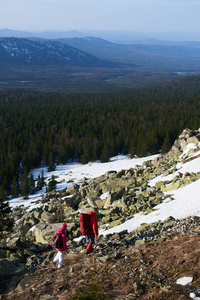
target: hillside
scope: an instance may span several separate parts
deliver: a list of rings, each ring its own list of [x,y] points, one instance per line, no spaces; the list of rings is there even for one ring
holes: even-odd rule
[[[199,42],[174,42],[151,40],[143,40],[128,44],[124,44],[114,43],[103,39],[71,32],[63,35],[58,36],[50,33],[51,39],[43,39],[41,35],[36,36],[32,35],[28,36],[23,32],[19,35],[27,38],[21,38],[5,37],[6,32],[10,36],[10,32],[5,30],[0,39],[0,65],[1,69],[0,86],[0,90],[19,88],[50,91],[84,92],[97,91],[110,91],[141,86],[154,83],[166,82],[176,76],[183,75],[200,74]]]
[[[200,100],[200,76],[195,76],[180,78],[167,84],[112,93],[85,93],[78,94],[48,93],[20,90],[8,91],[0,93],[0,124],[2,129],[0,133],[0,142],[1,146],[0,153],[0,185],[9,195],[22,195],[24,184],[18,184],[22,177],[29,178],[31,169],[45,165],[52,171],[57,165],[73,161],[79,161],[84,164],[93,161],[100,160],[105,163],[112,157],[120,153],[140,157],[160,152],[164,153],[169,150],[175,138],[183,128],[199,128]]]
[[[199,166],[200,154],[199,150],[200,142],[200,131],[185,129],[174,143],[170,151],[166,154],[144,159],[132,159],[111,161],[109,171],[103,172],[110,165],[104,164],[94,164],[89,172],[90,164],[86,165],[84,170],[73,165],[71,169],[62,167],[60,172],[55,172],[56,179],[63,185],[62,189],[34,197],[28,201],[28,206],[23,206],[20,199],[13,199],[10,203],[13,207],[12,213],[15,219],[14,233],[0,242],[1,254],[0,267],[2,299],[51,299],[70,299],[71,295],[75,295],[73,299],[80,299],[76,293],[81,286],[88,293],[96,292],[90,299],[190,299],[199,296],[200,283],[199,278],[199,228],[200,217],[199,194],[200,189],[199,185],[200,171]],[[87,257],[85,254],[85,241],[80,238],[78,219],[79,210],[86,211],[95,204],[99,206],[100,212],[98,217],[100,234],[95,244],[95,251]],[[50,242],[54,231],[63,220],[68,223],[68,239],[69,253],[65,258],[65,265],[61,270],[57,270],[52,263],[52,259],[55,253],[51,248]],[[94,176],[99,168],[102,175]],[[46,182],[50,179],[53,173],[46,176]],[[91,179],[89,173],[95,170]],[[64,181],[71,175],[71,180]],[[79,176],[76,180],[75,171]]]
[[[0,84],[0,90],[8,90],[17,88],[21,88],[34,90],[78,92],[83,91],[87,92],[94,91],[106,91],[113,90],[113,87],[104,80],[108,77],[118,76],[122,69],[128,67],[120,62],[113,62],[103,59],[98,58],[81,50],[54,40],[37,39],[13,38],[3,37],[5,38],[0,38],[0,65],[1,69]]]
[[[37,41],[33,41],[28,39],[16,38],[0,38],[0,63],[5,64],[9,66],[14,64],[15,65],[38,65],[42,66],[51,65],[68,65],[89,66],[87,67],[96,66],[105,66],[105,62],[104,62],[89,54],[75,48],[56,41],[43,40]]]
[[[49,265],[38,267],[35,272],[29,272],[20,283],[17,289],[2,297],[3,300],[19,299],[20,300],[28,299],[32,300],[51,299],[70,299],[70,295],[75,295],[74,300],[82,299],[77,296],[76,291],[81,288],[95,291],[94,293],[88,292],[88,297],[83,299],[91,299],[95,300],[106,299],[116,299],[120,300],[139,299],[158,299],[185,300],[192,299],[191,295],[198,295],[200,274],[199,269],[199,232],[192,233],[188,236],[174,235],[170,235],[157,241],[149,243],[139,247],[129,247],[121,250],[119,255],[107,256],[101,257],[97,254],[92,254],[88,256],[84,254],[70,254],[66,256],[64,260],[65,266],[60,270],[54,267],[52,261]],[[176,284],[177,279],[183,277],[188,277],[193,279],[193,284],[185,286]],[[99,288],[101,292],[97,293]]]
[[[168,72],[172,71],[177,72],[179,67],[181,70],[184,65],[185,71],[189,71],[188,66],[190,63],[190,68],[194,70],[199,71],[199,66],[195,69],[194,61],[198,62],[200,58],[199,49],[200,45],[198,42],[190,43],[183,42],[181,43],[156,41],[152,40],[148,41],[139,41],[132,44],[122,44],[112,43],[108,41],[102,39],[91,37],[75,37],[77,38],[57,39],[63,43],[72,46],[87,52],[100,58],[105,59],[124,62],[134,64],[141,67],[151,68],[151,71],[162,70],[162,71],[167,70]]]

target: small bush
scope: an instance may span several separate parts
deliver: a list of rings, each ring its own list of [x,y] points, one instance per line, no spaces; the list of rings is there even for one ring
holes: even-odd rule
[[[100,285],[99,285],[94,281],[92,281],[84,287],[83,287],[78,290],[77,290],[76,294],[70,297],[69,300],[111,300],[111,298],[106,296],[105,295],[102,291],[102,289]]]

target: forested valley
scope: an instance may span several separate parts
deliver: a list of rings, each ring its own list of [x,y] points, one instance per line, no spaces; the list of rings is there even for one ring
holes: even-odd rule
[[[111,157],[120,153],[135,156],[143,156],[168,151],[175,139],[184,128],[196,129],[200,128],[200,76],[186,76],[177,78],[165,84],[147,86],[142,88],[128,89],[110,93],[76,93],[72,94],[39,92],[28,90],[11,90],[0,93],[0,198],[3,199],[8,195],[16,196],[20,194],[26,196],[28,192],[35,191],[34,181],[31,171],[34,168],[47,165],[49,171],[54,170],[57,164],[64,164],[74,160],[83,163],[98,160],[105,162]]]

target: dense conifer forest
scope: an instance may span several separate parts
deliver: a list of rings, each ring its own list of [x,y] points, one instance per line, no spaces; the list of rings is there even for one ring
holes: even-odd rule
[[[141,156],[167,151],[184,128],[196,129],[200,127],[200,76],[189,76],[187,77],[180,77],[170,82],[160,85],[155,85],[109,93],[78,93],[72,94],[39,92],[24,90],[12,90],[0,93],[0,187],[0,191],[16,196],[20,193],[25,196],[36,189],[31,172],[33,168],[44,165],[48,165],[49,170],[53,170],[57,164],[64,164],[72,160],[78,160],[82,163],[98,160],[105,162],[111,157],[120,153]],[[43,176],[37,182],[42,185]]]

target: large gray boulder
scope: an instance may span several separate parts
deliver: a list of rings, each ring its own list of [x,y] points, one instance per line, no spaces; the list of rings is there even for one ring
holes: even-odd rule
[[[4,279],[7,278],[8,278],[8,279],[14,275],[19,274],[21,274],[24,270],[24,268],[20,267],[17,266],[7,259],[0,259],[0,278]]]
[[[52,223],[52,224],[44,222],[41,221],[41,222],[36,225],[32,232],[34,233],[36,243],[48,244],[51,243],[53,236],[56,230],[61,227],[62,223]],[[67,227],[68,225],[67,230],[70,230],[73,226],[75,224],[71,223],[69,223],[68,222]]]

